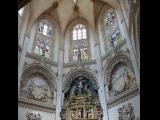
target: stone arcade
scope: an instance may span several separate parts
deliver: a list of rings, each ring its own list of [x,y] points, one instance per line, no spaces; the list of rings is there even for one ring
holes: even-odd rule
[[[140,0],[23,0],[18,2],[19,11],[18,9],[18,119],[21,120],[140,120],[140,48],[140,35],[139,31],[140,13]]]

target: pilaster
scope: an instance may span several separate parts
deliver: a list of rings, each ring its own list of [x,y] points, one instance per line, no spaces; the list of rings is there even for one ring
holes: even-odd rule
[[[28,48],[29,39],[29,35],[26,34],[25,37],[23,46],[22,51],[21,53],[19,62],[18,67],[18,96],[19,94],[20,88],[20,84],[21,76],[23,71],[24,61],[25,63],[25,58]]]
[[[96,30],[94,32],[94,36],[95,40],[94,38],[95,42],[95,53],[97,57],[96,58],[97,65],[98,77],[99,91],[98,89],[99,97],[100,101],[102,109],[103,109],[103,120],[109,120],[108,117],[107,104],[105,91],[104,84],[104,80],[102,76],[102,65],[101,56],[100,47],[98,39],[98,34]]]

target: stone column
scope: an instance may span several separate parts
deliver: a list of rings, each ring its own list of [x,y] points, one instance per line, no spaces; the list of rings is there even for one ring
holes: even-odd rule
[[[100,102],[101,102],[101,106],[103,110],[103,120],[109,120],[108,117],[107,107],[107,103],[105,91],[104,84],[104,79],[102,77],[102,66],[101,55],[99,42],[98,37],[97,31],[95,29],[94,34],[95,47],[94,45],[95,48],[96,60],[97,64],[98,78],[99,90],[98,90]]]
[[[60,47],[59,52],[58,59],[59,57],[58,62],[58,73],[57,88],[57,95],[56,110],[56,120],[61,120],[60,114],[61,110],[62,102],[62,86],[63,72],[63,48],[62,50]]]
[[[28,49],[29,37],[30,36],[26,34],[25,37],[22,50],[20,57],[19,63],[18,66],[18,94],[19,96],[20,87],[20,83],[21,77],[23,70],[23,66],[25,61],[25,57]]]
[[[140,87],[140,71],[138,65],[137,59],[136,58],[136,54],[134,50],[133,45],[131,41],[134,41],[134,39],[133,39],[129,36],[129,32],[127,28],[127,26],[123,18],[122,19],[120,15],[122,15],[123,16],[121,11],[120,9],[117,13],[117,19],[120,30],[123,37],[124,38],[125,38],[130,54],[130,57],[132,62],[135,74],[138,86]]]

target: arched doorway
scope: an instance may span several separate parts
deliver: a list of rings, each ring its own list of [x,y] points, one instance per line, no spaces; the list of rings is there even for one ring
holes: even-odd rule
[[[103,114],[99,99],[98,93],[98,89],[96,81],[94,76],[93,76],[89,73],[82,71],[77,71],[79,72],[74,72],[69,78],[69,80],[65,86],[64,93],[64,100],[61,113],[61,119],[64,120],[102,120],[103,116]]]

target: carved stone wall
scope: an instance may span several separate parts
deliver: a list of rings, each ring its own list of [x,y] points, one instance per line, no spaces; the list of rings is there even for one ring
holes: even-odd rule
[[[98,92],[97,81],[94,75],[91,73],[84,70],[78,70],[70,74],[68,74],[66,78],[69,78],[65,80],[67,81],[64,88],[65,88],[63,92],[64,92],[64,100],[61,112],[61,116],[62,120],[102,120],[103,116],[103,114],[101,106],[99,99]]]
[[[131,61],[128,56],[120,52],[121,53],[117,53],[110,57],[107,64],[106,65],[105,71],[104,73],[105,83],[108,90],[108,93],[109,99],[112,99],[119,94],[123,93],[126,90],[132,88],[136,86],[136,81],[134,72],[133,67]]]
[[[18,120],[55,120],[55,112],[51,112],[51,113],[47,111],[45,112],[46,111],[42,111],[38,109],[37,110],[29,108],[25,108],[20,106],[18,108]]]
[[[28,113],[26,114],[27,120],[41,120],[42,118],[43,117],[39,114],[32,113]]]
[[[122,105],[124,106],[118,109],[119,116],[119,120],[135,120],[134,109],[133,105],[130,103],[127,104],[129,105]]]
[[[22,75],[22,78],[20,86],[20,92],[18,100],[18,104],[22,107],[27,108],[31,108],[37,110],[45,111],[47,112],[51,112],[53,113],[55,111],[56,91],[55,77],[50,73],[52,71],[49,71],[44,67],[39,64],[32,64],[24,67],[24,71]]]
[[[119,114],[119,109],[121,108],[128,107],[128,104],[132,104],[133,109],[132,112],[126,112],[129,113],[128,115],[129,116],[130,114],[131,113],[133,116],[134,114],[134,118],[133,120],[137,120],[140,119],[140,95],[138,90],[135,90],[131,91],[133,92],[129,91],[130,94],[128,94],[128,93],[124,95],[118,99],[115,99],[111,101],[108,101],[108,110],[109,120],[120,120],[119,117],[123,118],[121,119],[123,120],[124,118],[120,116],[124,116],[124,117],[126,116],[125,112]],[[131,120],[133,119],[125,119],[127,120]]]

